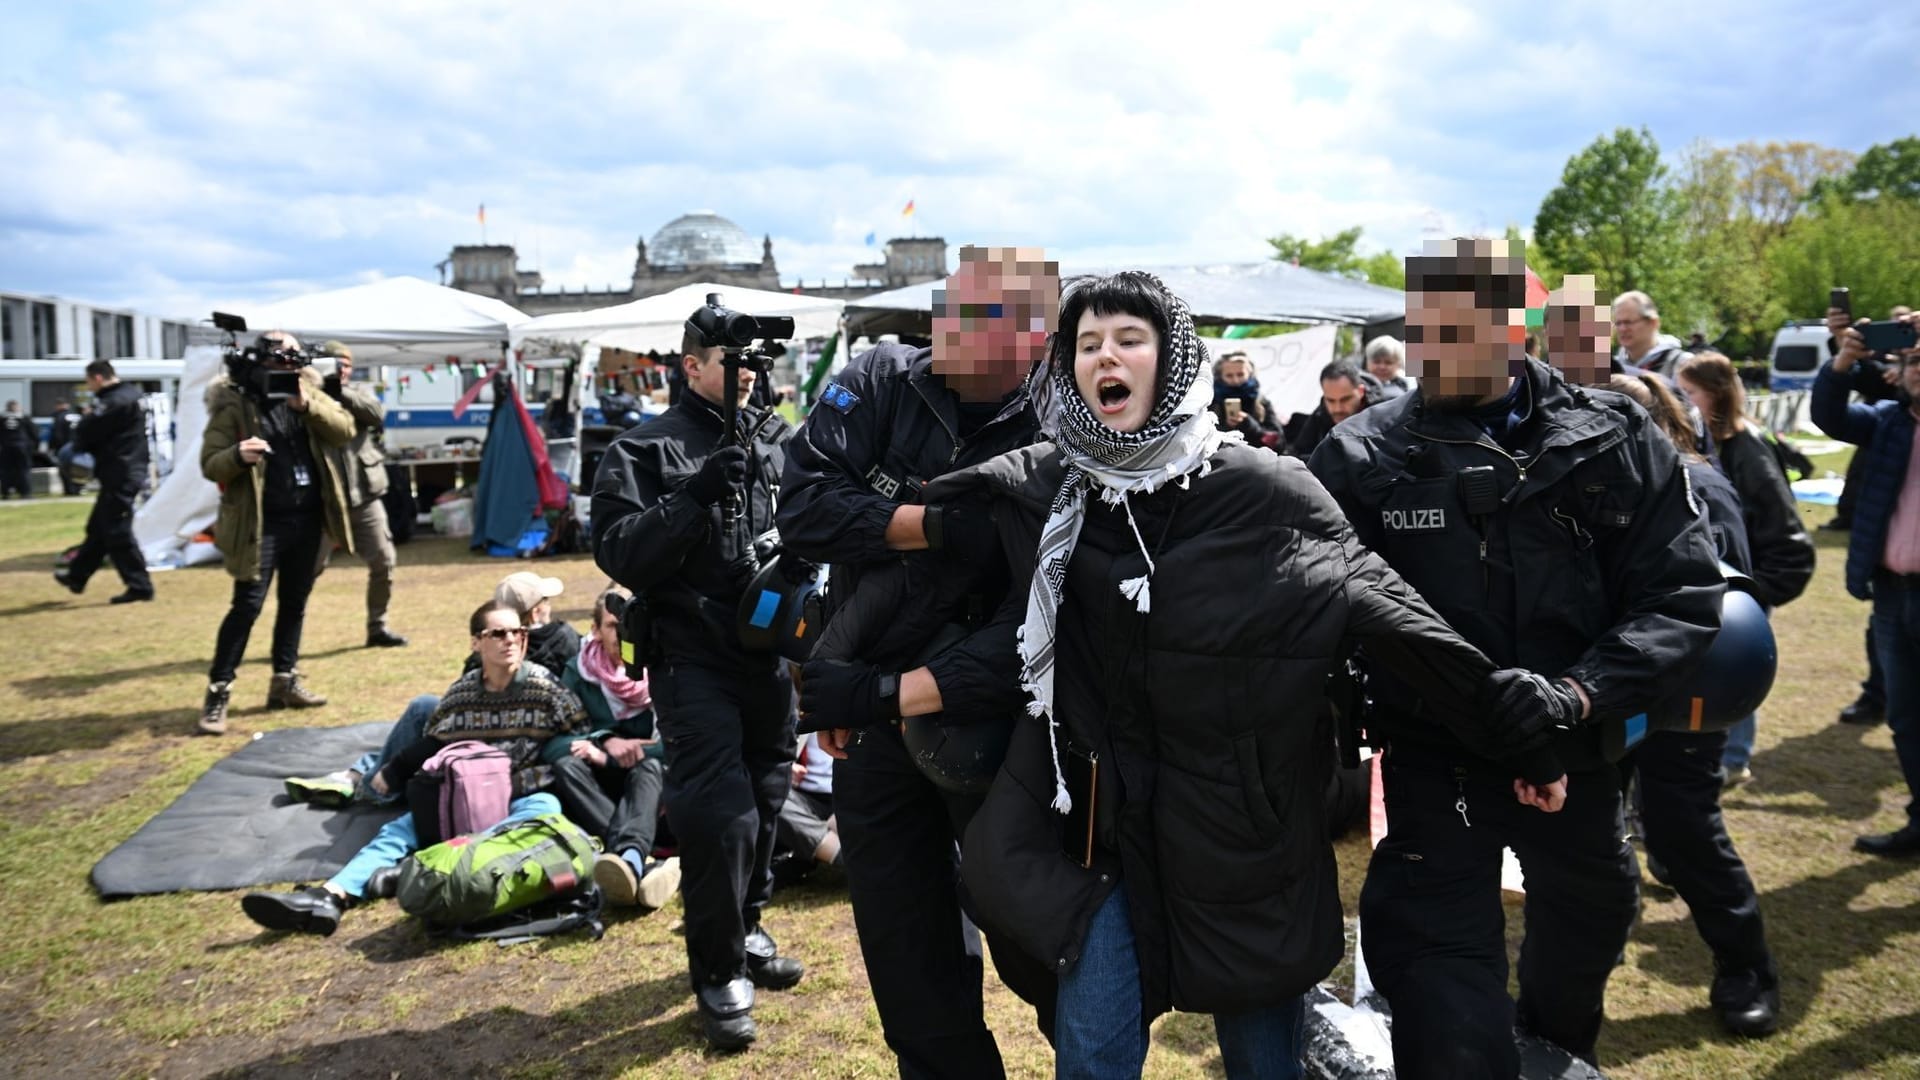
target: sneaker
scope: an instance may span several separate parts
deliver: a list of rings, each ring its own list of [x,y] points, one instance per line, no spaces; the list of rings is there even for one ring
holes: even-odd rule
[[[230,698],[231,681],[210,683],[203,700],[202,711],[197,724],[198,733],[212,735],[221,735],[227,733],[226,721]]]
[[[608,904],[616,906],[633,906],[639,898],[639,876],[628,861],[620,855],[603,853],[597,856],[593,871],[593,879],[601,890]]]
[[[640,906],[648,910],[656,910],[665,906],[678,890],[682,876],[680,861],[676,856],[664,860],[650,861],[638,882],[637,899]]]
[[[1753,772],[1749,766],[1744,765],[1727,769],[1723,788],[1730,789],[1748,783],[1753,779]]]
[[[283,783],[288,796],[294,802],[305,802],[318,807],[333,809],[345,808],[354,801],[357,775],[349,770],[341,770],[320,777],[302,778],[289,778]]]
[[[383,647],[388,648],[408,646],[408,638],[394,633],[384,628],[369,631],[366,642],[366,647]]]
[[[286,708],[310,708],[324,706],[327,702],[327,698],[311,691],[301,682],[299,672],[292,672],[273,674],[265,707],[271,710]]]

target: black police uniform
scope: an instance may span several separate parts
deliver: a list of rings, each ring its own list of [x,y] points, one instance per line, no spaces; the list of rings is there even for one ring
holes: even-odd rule
[[[17,492],[22,498],[31,497],[31,467],[33,455],[39,443],[38,429],[31,417],[21,413],[0,413],[0,497],[10,497]]]
[[[957,873],[957,841],[982,800],[937,788],[915,767],[895,726],[878,724],[864,731],[835,771],[834,804],[859,939],[885,1036],[904,1078],[1001,1076],[1002,1062],[982,1010],[983,968],[977,931],[963,910]],[[788,551],[831,566],[830,594],[845,602],[867,567],[904,557],[886,545],[885,529],[898,504],[919,502],[920,487],[938,475],[984,461],[1035,441],[1039,424],[1023,387],[994,407],[963,405],[932,369],[931,350],[884,344],[853,360],[826,389],[791,445],[778,523]],[[1056,984],[1051,972],[1008,943],[991,940],[994,963],[1004,982],[1039,1009],[1042,1031],[1050,1031]],[[928,663],[949,713],[964,711],[976,681],[993,673],[965,640]],[[1003,597],[983,596],[970,606],[984,624]],[[938,552],[906,557],[938,560]],[[1007,589],[1003,574],[993,587]]]
[[[151,596],[155,589],[133,531],[134,503],[148,479],[149,453],[143,394],[138,386],[122,381],[100,392],[93,412],[80,420],[74,441],[77,451],[93,454],[100,491],[86,525],[85,538],[68,569],[68,587],[79,592],[104,561],[110,559],[131,596]]]
[[[721,443],[725,425],[720,407],[691,391],[659,417],[620,436],[607,449],[596,476],[592,506],[596,564],[643,600],[651,616],[650,639],[642,644],[667,770],[663,796],[670,825],[679,841],[688,956],[696,986],[720,986],[747,975],[746,936],[756,929],[771,890],[770,862],[778,813],[788,794],[796,750],[791,685],[783,662],[773,652],[749,652],[740,647],[735,626],[739,599],[756,569],[754,544],[771,532],[789,426],[771,417],[749,447],[748,477],[740,512],[730,531],[722,527],[724,499],[706,507],[685,488]],[[744,433],[764,419],[760,411],[742,407],[737,418]]]
[[[1499,884],[1502,847],[1514,849],[1526,874],[1526,936],[1520,956],[1519,1026],[1592,1061],[1606,984],[1637,913],[1637,866],[1625,840],[1618,777],[1600,754],[1601,727],[1640,712],[1706,651],[1717,631],[1723,582],[1674,447],[1632,403],[1616,394],[1574,387],[1531,359],[1507,400],[1469,414],[1429,411],[1420,392],[1364,411],[1335,430],[1310,461],[1368,546],[1382,554],[1454,628],[1500,665],[1573,678],[1592,699],[1588,722],[1560,736],[1554,749],[1569,771],[1567,804],[1552,816],[1515,803],[1510,773],[1465,751],[1388,670],[1371,671],[1369,731],[1387,741],[1384,774],[1390,833],[1374,853],[1361,901],[1362,940],[1369,971],[1392,1005],[1396,1066],[1404,1077],[1510,1077],[1517,1074]]]

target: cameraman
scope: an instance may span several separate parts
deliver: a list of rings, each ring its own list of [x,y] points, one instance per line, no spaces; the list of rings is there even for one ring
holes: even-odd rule
[[[785,989],[797,983],[805,970],[798,961],[780,956],[758,918],[771,893],[770,863],[778,813],[789,792],[796,749],[791,686],[783,662],[773,652],[748,652],[740,645],[735,621],[742,594],[758,567],[756,541],[772,534],[777,490],[790,428],[748,404],[756,373],[743,363],[731,379],[711,307],[688,319],[681,360],[687,392],[659,417],[620,436],[608,447],[595,479],[592,512],[596,563],[633,594],[650,627],[634,644],[636,661],[644,659],[667,765],[664,799],[670,824],[680,843],[686,944],[696,1000],[708,1041],[719,1050],[743,1050],[757,1035],[751,1013],[756,989]],[[737,429],[728,437],[724,405],[734,395]]]
[[[919,490],[928,480],[1035,442],[1040,427],[1027,387],[1027,374],[1041,356],[1060,303],[1059,270],[1036,249],[962,247],[959,267],[936,295],[931,349],[884,344],[854,359],[825,391],[794,442],[779,523],[789,551],[832,566],[832,599],[842,633],[857,586],[888,566],[939,579],[913,594],[914,612],[888,628],[884,649],[866,651],[852,664],[817,658],[806,666],[802,703],[824,749],[845,760],[836,767],[834,798],[856,924],[883,1031],[904,1078],[1002,1076],[1002,1060],[983,1016],[981,947],[958,892],[956,842],[981,804],[981,797],[939,790],[914,764],[897,724],[900,716],[944,712],[947,722],[968,714],[993,672],[967,640],[920,666],[910,660],[927,646],[909,625],[957,588],[967,593],[964,606],[990,617],[1011,589],[1002,567],[996,581],[970,564],[980,547],[997,556],[998,536],[985,504],[923,504]],[[1055,992],[1053,973],[1010,943],[991,949],[1003,981],[1038,1008],[1042,1029],[1050,1032]],[[896,671],[894,695],[881,687]]]
[[[397,558],[384,499],[390,483],[380,438],[384,430],[385,406],[369,385],[352,383],[353,361],[351,350],[341,342],[329,341],[321,348],[322,355],[335,359],[336,371],[322,380],[326,395],[346,409],[356,425],[353,441],[331,451],[332,463],[346,493],[354,547],[368,568],[366,647],[402,647],[408,639],[391,631],[386,622]],[[315,576],[324,571],[331,552],[331,545],[322,545]]]
[[[204,734],[224,734],[232,681],[277,569],[280,579],[272,648],[273,676],[266,703],[269,709],[317,707],[327,701],[301,684],[296,667],[307,599],[313,586],[323,535],[353,551],[346,496],[327,451],[350,443],[356,430],[352,416],[322,391],[322,382],[294,337],[282,331],[262,333],[250,350],[228,349],[226,373],[207,392],[209,417],[200,456],[202,473],[223,489],[213,537],[235,582],[230,609],[220,627],[198,728]]]

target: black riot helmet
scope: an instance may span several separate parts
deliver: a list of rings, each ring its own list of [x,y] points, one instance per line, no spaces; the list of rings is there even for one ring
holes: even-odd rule
[[[907,717],[902,722],[903,742],[915,766],[940,790],[961,794],[984,795],[1002,765],[1011,741],[1017,714],[1011,713],[1003,717],[982,718],[964,723],[945,723],[941,714]],[[967,636],[967,630],[956,623],[943,627],[912,666],[920,666]]]
[[[766,560],[744,591],[737,614],[737,629],[741,646],[749,651],[772,652],[798,664],[808,660],[823,628],[821,597],[823,570],[782,552]]]

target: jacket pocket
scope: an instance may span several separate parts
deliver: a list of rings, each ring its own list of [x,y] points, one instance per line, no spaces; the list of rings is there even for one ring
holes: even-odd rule
[[[1260,769],[1256,739],[1252,734],[1237,736],[1233,741],[1233,752],[1240,779],[1241,794],[1247,814],[1260,840],[1270,843],[1276,842],[1281,838],[1284,826],[1267,793]]]

